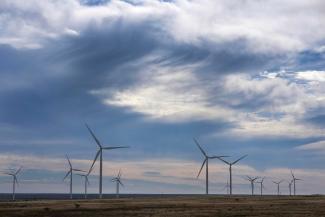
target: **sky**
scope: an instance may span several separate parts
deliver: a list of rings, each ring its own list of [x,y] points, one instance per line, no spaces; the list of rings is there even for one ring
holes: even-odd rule
[[[247,157],[233,167],[234,182],[233,193],[250,194],[250,183],[243,178],[247,175],[265,177],[266,194],[276,194],[276,185],[271,181],[290,180],[290,169],[303,181],[297,183],[297,194],[325,194],[325,2],[321,0],[215,0],[105,0],[28,0],[1,0],[0,8],[0,171],[24,167],[19,177],[20,184],[16,192],[25,193],[35,192],[58,193],[68,192],[68,182],[62,180],[69,166],[64,156],[68,154],[75,168],[88,170],[97,151],[96,145],[85,126],[87,122],[103,145],[130,145],[129,149],[110,150],[104,152],[104,193],[114,193],[116,185],[110,181],[121,170],[125,186],[120,193],[205,193],[204,173],[197,179],[197,175],[204,157],[193,141],[194,136],[210,155],[229,155],[230,162],[247,153]],[[222,162],[216,159],[209,162],[211,194],[226,193],[224,187],[228,177],[228,167]],[[98,193],[98,162],[90,178],[89,192]],[[0,192],[6,193],[11,191],[11,178],[1,173],[0,178]],[[74,176],[74,193],[83,192],[83,180]],[[281,194],[288,194],[288,185],[284,182],[281,186]]]

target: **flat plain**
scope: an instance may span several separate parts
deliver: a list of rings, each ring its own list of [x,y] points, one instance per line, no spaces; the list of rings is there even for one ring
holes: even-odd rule
[[[125,216],[146,216],[169,217],[216,216],[225,217],[240,217],[249,216],[272,217],[317,217],[325,216],[325,196],[295,196],[297,197],[282,196],[278,197],[274,196],[235,196],[231,197],[221,196],[164,196],[162,197],[145,197],[113,199],[106,199],[100,200],[96,199],[88,200],[46,200],[18,201],[14,202],[4,201],[0,202],[0,216],[3,217],[44,217],[101,217],[112,216],[116,217]]]

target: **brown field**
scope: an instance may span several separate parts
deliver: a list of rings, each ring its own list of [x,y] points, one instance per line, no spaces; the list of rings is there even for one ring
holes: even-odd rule
[[[325,216],[325,197],[319,196],[305,196],[289,197],[285,196],[277,197],[273,196],[259,197],[250,197],[238,196],[230,198],[219,196],[189,196],[167,197],[156,197],[116,199],[92,200],[56,200],[6,202],[0,202],[0,217],[16,217],[23,216],[38,217],[42,216],[51,217],[87,217],[92,216],[97,217],[112,216],[116,217],[123,216],[154,216],[165,217],[169,216],[178,217],[202,216],[241,217],[247,216],[278,217],[289,217],[293,216],[304,217],[316,216],[321,217]]]

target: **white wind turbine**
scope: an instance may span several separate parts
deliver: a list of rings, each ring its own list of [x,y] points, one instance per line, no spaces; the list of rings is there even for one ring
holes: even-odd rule
[[[197,177],[198,178],[205,164],[206,166],[206,194],[209,194],[209,183],[208,179],[209,175],[208,170],[208,163],[209,159],[213,159],[218,158],[220,159],[222,157],[229,157],[227,156],[208,156],[207,154],[202,148],[198,142],[194,137],[193,139],[194,141],[204,156],[205,158],[200,169],[198,174]]]
[[[87,199],[87,188],[90,183],[89,182],[88,175],[89,177],[90,172],[89,172],[85,174],[76,174],[78,175],[83,178],[84,178],[84,198]]]
[[[91,171],[98,157],[100,157],[100,166],[99,170],[100,174],[99,179],[99,197],[101,200],[102,196],[102,170],[103,166],[102,165],[103,161],[103,157],[102,156],[103,150],[119,149],[122,148],[130,148],[127,146],[118,146],[104,147],[96,137],[95,135],[87,124],[85,124],[88,130],[92,136],[96,143],[98,147],[98,150],[96,154],[93,162],[89,171]]]
[[[222,161],[228,165],[229,165],[229,169],[230,183],[230,195],[232,195],[232,166],[247,156],[249,155],[245,155],[241,157],[233,162],[229,162],[221,158],[217,158]]]
[[[251,184],[251,194],[254,195],[254,182],[260,177],[254,177],[246,176],[246,180],[248,180]]]
[[[226,190],[228,196],[230,187],[229,182],[228,180],[227,180],[226,184],[222,190],[222,191],[225,190]]]
[[[17,171],[13,172],[4,172],[4,174],[12,176],[13,178],[12,194],[12,200],[15,200],[15,195],[16,183],[18,186],[18,182],[17,175],[18,175],[22,168],[21,166]]]
[[[256,182],[257,183],[261,184],[260,185],[260,194],[262,197],[263,193],[263,189],[265,189],[265,188],[263,183],[265,178],[264,176],[261,180]]]
[[[277,194],[279,197],[280,193],[280,184],[285,180],[281,180],[281,181],[276,182],[278,181],[273,181],[273,184],[274,182],[277,186]]]
[[[292,169],[291,171],[292,179],[294,187],[294,197],[296,194],[296,181],[302,181],[302,179],[299,179],[295,177],[293,171],[292,173]]]
[[[293,180],[289,181],[291,182],[287,181],[289,190],[289,195],[292,196],[292,188]]]
[[[122,176],[120,169],[118,174],[114,179],[113,177],[112,182],[116,182],[116,198],[119,198],[119,185],[121,184],[123,188],[124,186],[121,180],[121,174]]]
[[[81,172],[85,172],[85,171],[73,168],[69,158],[67,154],[66,157],[68,161],[69,165],[69,169],[67,173],[63,179],[64,181],[70,174],[70,199],[72,199],[72,193],[73,177],[73,171]]]

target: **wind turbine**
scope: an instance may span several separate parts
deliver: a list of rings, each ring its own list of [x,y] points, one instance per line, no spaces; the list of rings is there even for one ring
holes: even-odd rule
[[[194,141],[204,156],[205,158],[200,169],[198,174],[197,177],[198,178],[205,164],[206,166],[206,194],[210,193],[209,192],[209,187],[208,176],[209,178],[208,169],[208,163],[209,159],[213,159],[217,158],[221,159],[221,157],[229,157],[227,156],[208,156],[207,154],[200,145],[198,141],[194,138],[193,139]]]
[[[100,157],[100,166],[99,187],[99,194],[100,200],[102,197],[102,171],[103,165],[102,167],[103,158],[102,156],[103,150],[107,150],[123,148],[128,148],[130,147],[126,146],[103,147],[99,140],[96,137],[90,128],[87,124],[85,124],[88,130],[92,136],[96,143],[98,147],[98,150],[96,154],[93,162],[91,167],[89,171],[91,171],[99,155]]]
[[[13,177],[13,181],[12,196],[12,200],[15,200],[15,193],[16,183],[18,186],[18,181],[17,176],[21,170],[22,168],[21,166],[17,171],[13,172],[4,172],[4,174],[9,175]]]
[[[121,172],[120,169],[118,174],[114,179],[113,177],[112,182],[116,182],[116,198],[119,198],[119,186],[120,184],[124,187],[123,183],[121,181]]]
[[[220,160],[229,165],[230,182],[230,195],[232,195],[232,166],[247,156],[248,155],[245,155],[236,160],[232,162],[229,162],[221,158],[217,158]]]
[[[260,177],[253,177],[255,178],[248,176],[246,176],[246,178],[251,184],[251,192],[253,196],[254,194],[254,182]]]
[[[263,193],[263,189],[265,188],[263,184],[265,177],[264,177],[260,180],[262,181],[259,181],[255,182],[260,184],[260,194],[262,197]]]
[[[89,184],[89,180],[88,177],[90,173],[89,172],[86,174],[76,174],[79,175],[79,176],[84,178],[84,190],[85,188],[84,193],[84,198],[87,199],[87,188],[90,183]]]
[[[222,190],[222,191],[226,189],[227,193],[227,196],[229,194],[230,184],[229,186],[229,181],[227,180],[226,184]]]
[[[302,180],[301,181],[303,180],[301,179],[299,179],[295,177],[293,171],[292,173],[292,169],[291,171],[292,179],[294,187],[294,197],[296,194],[296,181]]]
[[[280,193],[280,184],[285,180],[282,180],[277,182],[275,181],[272,182],[275,183],[277,186],[277,194],[279,197]]]
[[[289,181],[291,182],[287,181],[288,182],[289,194],[291,197],[292,195],[292,188],[293,180]]]
[[[68,161],[69,165],[69,169],[67,173],[63,179],[64,181],[70,174],[70,199],[72,199],[72,192],[73,176],[73,171],[84,172],[85,172],[85,171],[77,169],[75,169],[73,168],[69,158],[67,154],[66,157]]]

